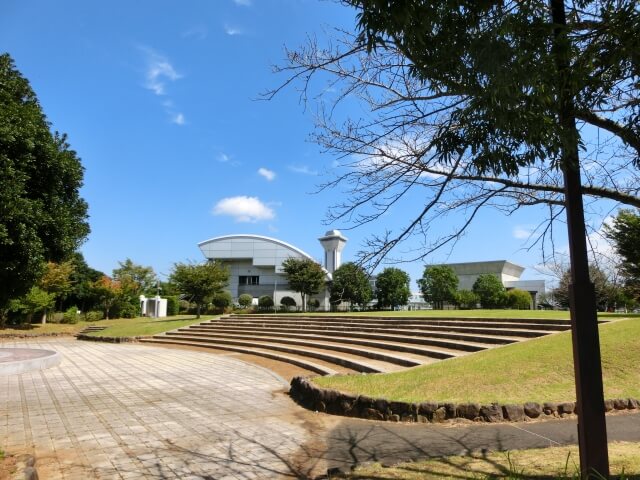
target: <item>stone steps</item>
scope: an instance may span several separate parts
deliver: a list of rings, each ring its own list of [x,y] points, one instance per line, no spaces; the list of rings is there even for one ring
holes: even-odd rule
[[[168,332],[140,341],[148,343],[189,345],[260,356],[292,364],[324,375],[348,372],[389,372],[459,356],[552,333],[571,328],[568,321],[547,322],[534,319],[520,320],[501,319],[399,318],[273,315],[228,316]]]
[[[104,330],[108,327],[104,326],[92,325],[87,327],[86,327],[75,335],[77,337],[81,335],[85,335],[92,332],[96,332]]]

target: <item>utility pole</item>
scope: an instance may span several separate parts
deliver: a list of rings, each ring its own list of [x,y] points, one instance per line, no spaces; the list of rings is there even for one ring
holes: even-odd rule
[[[558,76],[557,95],[560,131],[562,141],[561,166],[564,175],[565,203],[568,231],[571,273],[571,282],[569,288],[574,366],[577,402],[578,430],[581,474],[584,479],[596,472],[608,479],[609,466],[601,363],[595,290],[589,276],[587,247],[580,173],[580,163],[578,145],[579,136],[575,120],[574,87],[572,83],[570,61],[570,40],[568,36],[564,0],[549,0],[554,29],[552,52],[555,58]]]

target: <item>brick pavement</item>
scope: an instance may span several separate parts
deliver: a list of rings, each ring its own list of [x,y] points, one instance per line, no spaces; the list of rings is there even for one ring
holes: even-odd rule
[[[139,345],[118,345],[59,339],[55,340],[2,342],[0,346],[44,348],[59,351],[64,359],[58,367],[19,375],[0,376],[0,447],[9,453],[31,451],[36,455],[41,479],[126,479],[149,478],[211,479],[215,480],[295,477],[290,460],[308,437],[303,418],[291,414],[293,404],[282,392],[288,386],[281,378],[265,369],[250,365],[228,356]]]

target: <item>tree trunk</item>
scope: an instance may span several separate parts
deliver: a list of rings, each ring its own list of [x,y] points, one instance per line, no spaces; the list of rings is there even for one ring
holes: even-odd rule
[[[47,311],[46,308],[43,312],[41,319],[41,324],[46,324],[47,318]]]
[[[560,132],[562,142],[561,165],[564,176],[565,198],[571,268],[571,283],[569,287],[569,299],[571,315],[573,351],[578,421],[578,438],[582,478],[588,478],[595,473],[608,478],[609,468],[601,362],[598,331],[595,285],[590,281],[580,173],[579,145],[579,135],[576,124],[574,98],[570,67],[571,46],[567,33],[564,0],[549,0],[554,27],[554,36],[552,50],[556,62],[558,77],[557,95]]]
[[[197,313],[196,318],[199,319],[200,319],[201,313],[201,305],[199,302],[197,305]]]

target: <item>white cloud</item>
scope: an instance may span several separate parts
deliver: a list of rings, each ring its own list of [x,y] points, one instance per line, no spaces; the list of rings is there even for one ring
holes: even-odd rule
[[[247,7],[252,5],[252,1],[250,0],[233,0],[235,4],[239,6],[243,6]]]
[[[263,220],[270,220],[275,218],[275,212],[257,197],[239,196],[221,199],[214,207],[212,213],[215,215],[224,215],[233,217],[236,222],[247,222],[254,223]]]
[[[157,95],[166,95],[166,83],[169,81],[175,81],[183,77],[176,70],[167,58],[149,47],[141,47],[142,51],[147,55],[147,69],[145,74],[146,78],[145,87],[152,91]]]
[[[291,165],[287,168],[293,172],[301,174],[310,175],[318,175],[318,171],[310,169],[311,168],[306,165]]]
[[[275,179],[276,175],[275,172],[272,171],[268,169],[262,167],[258,169],[258,174],[265,178],[267,181],[271,181]]]
[[[244,34],[244,31],[240,28],[235,26],[225,25],[224,28],[225,33],[230,36],[235,36]]]
[[[222,163],[226,163],[230,161],[231,159],[232,158],[228,155],[222,152],[218,154],[217,160]]]
[[[184,125],[185,123],[185,118],[183,114],[182,113],[178,113],[172,117],[172,122],[178,125]]]
[[[513,230],[513,237],[517,239],[526,240],[531,236],[532,232],[531,228],[528,226],[516,226]]]
[[[200,40],[204,40],[208,35],[208,31],[206,27],[201,25],[197,25],[189,29],[182,33],[182,38],[195,38]]]

